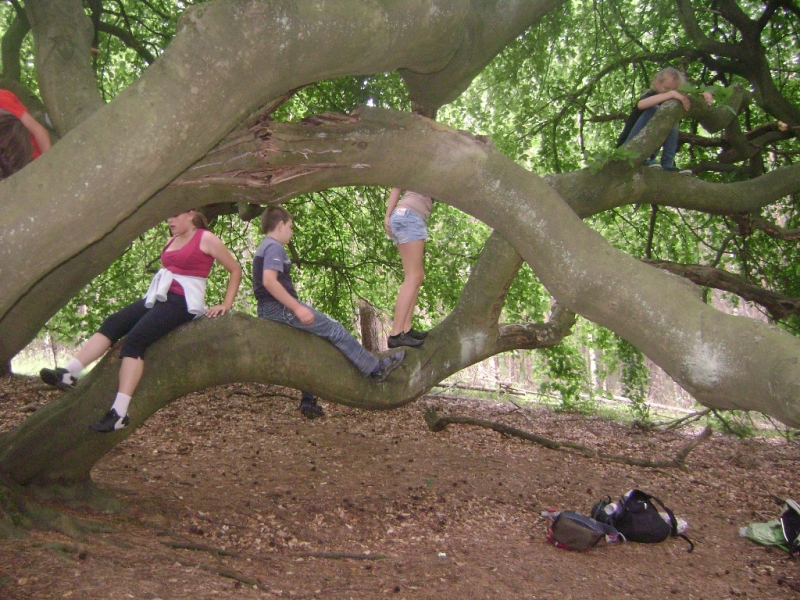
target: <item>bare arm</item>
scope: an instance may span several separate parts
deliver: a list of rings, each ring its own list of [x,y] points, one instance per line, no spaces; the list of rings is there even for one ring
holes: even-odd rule
[[[51,140],[48,132],[30,113],[25,112],[20,119],[23,124],[29,131],[36,141],[42,153],[43,153],[49,150],[51,146]]]
[[[282,286],[278,280],[278,270],[267,269],[263,271],[262,282],[266,290],[277,300],[287,308],[292,311],[295,315],[303,324],[308,325],[312,324],[314,320],[314,314],[311,310],[296,299]]]
[[[657,94],[640,100],[637,104],[637,108],[641,110],[645,110],[669,100],[679,100],[687,112],[690,108],[690,101],[688,97],[675,90],[673,90],[666,92]]]
[[[200,249],[220,262],[225,269],[229,272],[230,276],[227,287],[225,297],[222,304],[207,308],[206,316],[212,318],[223,315],[232,308],[242,277],[242,270],[239,264],[222,242],[222,241],[209,231],[204,231],[200,244]]]
[[[391,235],[391,231],[390,227],[389,222],[390,217],[399,200],[401,193],[401,189],[397,188],[392,188],[387,204],[384,222],[384,227],[387,235]]]

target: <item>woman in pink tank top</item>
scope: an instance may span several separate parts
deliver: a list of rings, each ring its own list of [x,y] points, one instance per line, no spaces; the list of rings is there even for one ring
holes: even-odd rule
[[[190,210],[168,218],[167,223],[173,235],[163,249],[161,255],[162,269],[156,274],[146,297],[107,317],[99,329],[79,350],[75,357],[67,363],[66,368],[42,369],[40,375],[43,381],[61,389],[72,389],[84,367],[101,357],[115,342],[124,337],[120,352],[121,361],[118,390],[111,409],[97,422],[88,427],[103,434],[123,428],[129,424],[128,407],[144,371],[144,354],[147,348],[175,328],[201,315],[213,318],[224,314],[231,309],[241,280],[242,271],[240,266],[218,237],[206,229],[208,225],[202,213]],[[205,283],[215,260],[219,261],[230,275],[223,303],[209,308],[204,307]]]

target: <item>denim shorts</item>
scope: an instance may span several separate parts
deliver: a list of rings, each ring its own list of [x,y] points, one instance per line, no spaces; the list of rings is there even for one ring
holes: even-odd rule
[[[391,215],[389,223],[392,234],[392,239],[395,244],[403,244],[419,240],[426,241],[428,237],[425,219],[417,213],[410,209],[401,207],[394,210]]]

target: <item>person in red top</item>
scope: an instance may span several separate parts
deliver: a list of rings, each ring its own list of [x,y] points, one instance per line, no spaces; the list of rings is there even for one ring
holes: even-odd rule
[[[15,94],[7,90],[0,89],[0,179],[7,177],[20,169],[28,163],[50,149],[51,143],[49,133],[28,111]]]
[[[121,361],[118,391],[111,409],[97,422],[90,425],[91,430],[105,433],[124,428],[129,424],[128,406],[143,374],[145,350],[159,339],[177,327],[203,315],[213,318],[222,315],[231,309],[241,280],[242,272],[241,267],[219,238],[207,230],[207,222],[201,213],[191,210],[171,217],[167,221],[173,236],[162,250],[161,259],[163,268],[156,274],[145,297],[106,318],[100,328],[80,349],[64,368],[42,369],[39,374],[44,382],[60,389],[73,389],[84,367],[101,357],[113,344],[124,336],[120,352]],[[205,308],[205,282],[216,258],[229,273],[230,277],[223,303],[209,308]]]

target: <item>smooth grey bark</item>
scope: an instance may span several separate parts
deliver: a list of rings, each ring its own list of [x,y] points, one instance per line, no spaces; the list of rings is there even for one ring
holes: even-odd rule
[[[109,265],[131,240],[170,214],[198,204],[195,198],[177,193],[154,200],[152,196],[207,152],[251,112],[293,89],[321,79],[404,68],[418,73],[441,72],[436,84],[462,86],[463,67],[451,81],[443,70],[469,39],[465,33],[497,21],[489,35],[501,40],[486,48],[507,44],[521,27],[532,24],[553,1],[478,3],[453,0],[411,3],[395,0],[373,3],[260,2],[255,0],[219,0],[194,6],[181,17],[178,33],[170,46],[133,86],[69,131],[51,151],[2,184],[4,201],[0,209],[0,328],[0,360],[8,360],[21,350],[65,301]],[[82,34],[77,0],[65,0],[56,12],[53,3],[35,0],[28,9],[38,44],[43,50],[41,79],[56,88],[60,77],[52,72],[65,67],[56,57],[81,70],[79,49],[86,46],[85,36],[63,56],[59,54],[57,19],[64,11],[69,33]],[[76,101],[68,94],[63,106],[89,106],[94,100]],[[494,11],[503,11],[504,19],[493,19]],[[472,56],[486,62],[489,58],[476,52]],[[79,84],[69,92],[77,95],[83,85]],[[66,124],[66,107],[58,111]]]
[[[47,0],[27,0],[25,5],[34,40],[36,70],[42,99],[48,108],[50,117],[59,135],[63,135],[83,121],[103,105],[91,63],[91,44],[94,34],[91,22],[79,0],[61,0],[54,2]]]

